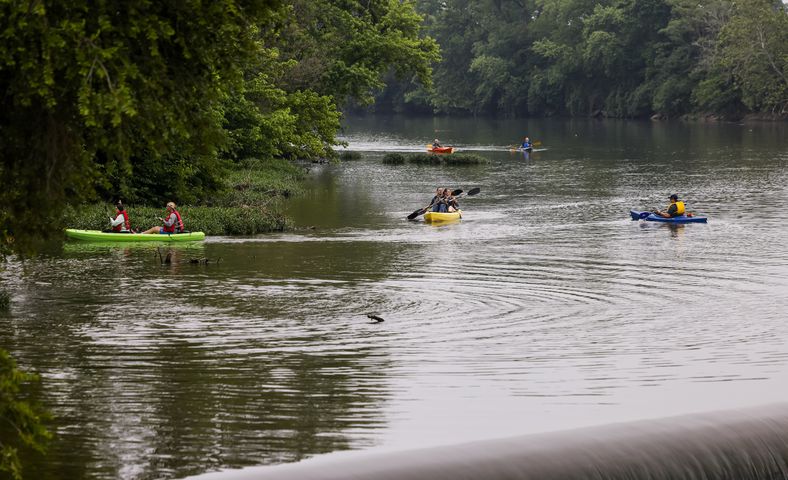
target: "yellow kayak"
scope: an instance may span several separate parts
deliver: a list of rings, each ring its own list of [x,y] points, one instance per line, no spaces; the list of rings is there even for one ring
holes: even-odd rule
[[[461,219],[461,210],[457,210],[457,211],[449,213],[435,212],[426,212],[424,215],[424,220],[427,222],[443,222],[457,220]]]

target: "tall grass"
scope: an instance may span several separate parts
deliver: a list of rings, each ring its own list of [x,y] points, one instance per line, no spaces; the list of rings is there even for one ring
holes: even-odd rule
[[[225,188],[220,194],[206,202],[208,205],[225,206],[267,206],[279,198],[286,198],[303,193],[302,182],[306,174],[306,170],[283,159],[271,159],[265,160],[249,159],[243,161],[237,166],[228,172],[225,179]]]
[[[444,154],[417,153],[413,154],[390,153],[383,156],[383,163],[395,165],[406,163],[426,165],[435,165],[458,166],[487,164],[491,161],[485,157],[475,154],[466,153]]]
[[[383,164],[398,165],[406,163],[406,156],[400,153],[387,153],[383,158]]]
[[[345,151],[340,152],[338,156],[340,160],[345,161],[347,161],[358,160],[362,158],[362,154],[360,152],[354,151],[349,151],[345,150]]]

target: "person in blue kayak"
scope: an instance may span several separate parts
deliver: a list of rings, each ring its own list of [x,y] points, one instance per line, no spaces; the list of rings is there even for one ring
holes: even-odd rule
[[[141,233],[144,234],[172,234],[183,233],[184,229],[183,222],[174,202],[168,202],[166,205],[166,213],[164,218],[160,218],[164,225],[163,227],[153,227]]]
[[[532,149],[533,145],[529,137],[525,136],[520,148],[524,150]]]
[[[114,219],[111,217],[109,218],[111,227],[111,231],[117,233],[131,233],[131,228],[129,216],[124,206],[120,200],[116,203],[116,210]]]
[[[683,215],[685,214],[685,205],[683,201],[679,201],[677,194],[673,194],[669,196],[670,203],[671,202],[666,211],[657,210],[653,212],[656,215],[660,216],[664,218],[671,218]]]

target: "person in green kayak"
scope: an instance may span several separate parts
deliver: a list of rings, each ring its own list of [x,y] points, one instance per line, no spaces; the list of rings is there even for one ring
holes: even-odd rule
[[[666,211],[656,210],[653,213],[664,218],[671,218],[683,215],[685,214],[685,205],[683,201],[679,201],[677,194],[673,194],[669,196],[670,204],[667,208]]]
[[[119,233],[131,233],[131,226],[129,216],[124,205],[122,203],[120,199],[116,205],[115,218],[109,217],[110,224],[112,232]]]
[[[184,227],[181,216],[177,210],[174,202],[168,202],[166,205],[166,212],[165,217],[159,219],[164,223],[164,227],[153,227],[143,232],[143,234],[170,234],[183,233]]]

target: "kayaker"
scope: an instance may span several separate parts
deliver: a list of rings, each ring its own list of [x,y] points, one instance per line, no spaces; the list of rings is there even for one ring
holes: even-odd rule
[[[530,141],[529,137],[525,136],[523,141],[520,147],[520,148],[524,150],[531,149],[533,146],[532,142]]]
[[[657,210],[653,212],[655,214],[664,218],[671,218],[679,216],[684,215],[685,211],[685,205],[683,201],[679,201],[677,194],[673,194],[669,196],[670,203],[671,202],[666,211]]]
[[[451,191],[447,190],[447,211],[450,213],[459,210],[459,205],[454,195],[452,195]]]
[[[439,187],[436,191],[436,194],[433,198],[431,204],[431,210],[434,212],[448,212],[448,205],[446,199],[447,189]]]
[[[109,216],[110,223],[112,228],[112,232],[121,233],[130,233],[131,229],[129,216],[124,206],[120,200],[116,203],[116,208],[115,219]]]
[[[174,202],[168,202],[166,205],[166,212],[165,217],[159,219],[164,223],[164,227],[153,227],[143,232],[145,234],[172,234],[181,233],[184,231],[184,227],[181,216],[177,210]]]
[[[441,148],[442,146],[442,145],[437,138],[433,140],[432,147],[433,149],[437,148]]]

